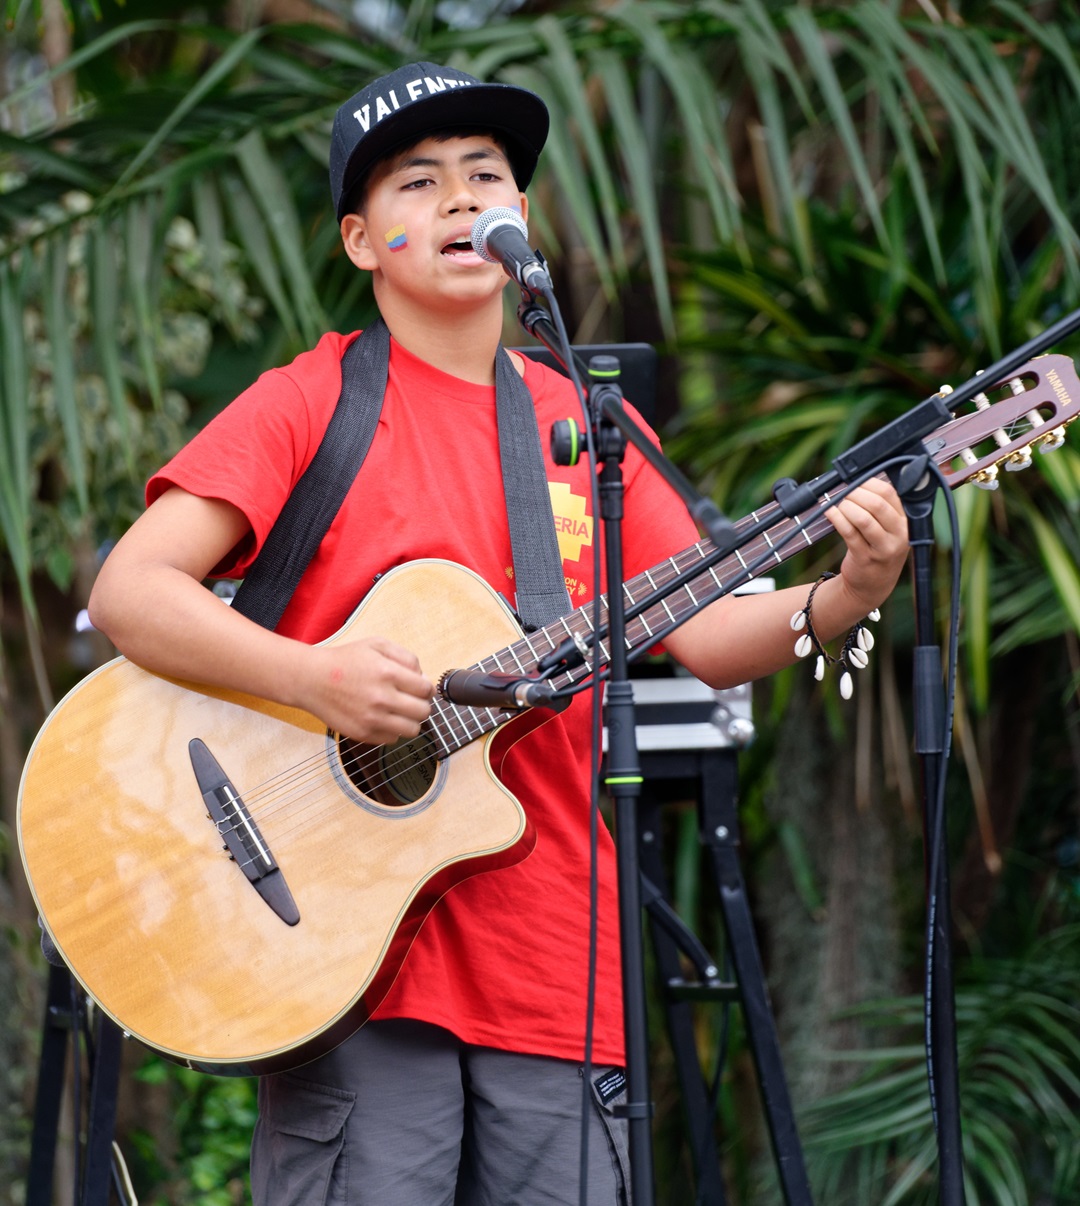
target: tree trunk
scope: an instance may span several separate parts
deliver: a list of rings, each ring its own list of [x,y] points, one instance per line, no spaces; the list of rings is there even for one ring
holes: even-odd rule
[[[850,735],[838,740],[828,727],[822,695],[807,667],[797,667],[793,698],[780,724],[774,761],[776,775],[765,804],[774,827],[790,836],[767,859],[757,888],[772,997],[784,1046],[788,1077],[797,1109],[805,1106],[851,1079],[842,1066],[823,1061],[823,1053],[862,1047],[867,1040],[858,1024],[838,1016],[848,1006],[898,989],[899,931],[895,905],[895,868],[892,854],[896,811],[883,796],[881,775],[867,777],[856,805],[854,737],[858,713],[862,711],[861,740],[871,742],[871,764],[880,765],[881,752],[875,724],[874,685],[867,674],[858,679],[855,698],[840,705]],[[801,851],[813,894],[793,876],[794,851]]]

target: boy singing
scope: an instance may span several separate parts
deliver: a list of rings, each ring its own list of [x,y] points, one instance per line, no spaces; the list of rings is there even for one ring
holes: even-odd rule
[[[323,436],[341,390],[341,356],[357,336],[329,333],[291,364],[263,375],[149,481],[147,510],[109,555],[91,598],[91,617],[127,657],[155,672],[250,693],[313,713],[329,729],[375,746],[417,736],[429,714],[440,666],[423,666],[413,650],[379,633],[343,643],[319,644],[341,627],[380,575],[405,562],[434,557],[466,566],[513,601],[514,572],[498,444],[496,362],[506,354],[531,397],[543,445],[552,422],[578,412],[574,394],[562,376],[500,348],[506,273],[474,252],[469,239],[477,215],[497,205],[528,213],[527,187],[546,137],[549,117],[540,97],[517,87],[481,82],[455,69],[420,62],[370,83],[337,111],[333,134],[330,181],[345,254],[371,278],[390,348],[378,428],[358,476],[274,632],[261,628],[203,589],[207,576],[244,577]],[[252,1191],[259,1206],[344,1202],[391,1206],[577,1202],[588,952],[589,812],[588,704],[580,700],[518,739],[509,733],[491,759],[499,779],[522,804],[536,835],[535,849],[522,862],[465,879],[435,905],[372,1021],[315,1063],[263,1078],[252,1158]],[[812,622],[822,641],[844,632],[886,599],[908,552],[906,520],[891,489],[874,483],[858,490],[829,514],[848,548],[839,574],[815,591]],[[768,674],[794,660],[790,616],[805,604],[806,590],[717,601],[669,637],[666,648],[692,672],[718,688]],[[625,565],[630,577],[695,542],[698,534],[674,497],[632,449],[626,456]],[[556,467],[545,448],[545,468],[566,583],[575,608],[595,597],[591,555],[598,536],[586,466]],[[602,833],[598,970],[594,1080],[607,1086],[624,1057],[612,842]],[[624,1124],[611,1113],[617,1100],[593,1091],[587,1201],[616,1204],[628,1198]],[[438,598],[416,601],[437,614]]]

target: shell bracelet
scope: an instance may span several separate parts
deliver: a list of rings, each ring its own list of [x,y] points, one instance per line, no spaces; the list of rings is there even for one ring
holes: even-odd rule
[[[813,626],[812,611],[814,596],[819,586],[837,575],[827,571],[811,587],[805,606],[791,616],[790,628],[799,634],[794,647],[797,658],[804,658],[816,652],[815,679],[821,682],[827,665],[839,665],[843,667],[839,682],[840,695],[846,700],[853,696],[852,669],[864,669],[868,665],[869,653],[875,644],[873,635],[866,625],[866,620],[877,622],[881,617],[878,609],[872,610],[865,619],[855,624],[848,634],[837,657],[828,653],[819,639]]]

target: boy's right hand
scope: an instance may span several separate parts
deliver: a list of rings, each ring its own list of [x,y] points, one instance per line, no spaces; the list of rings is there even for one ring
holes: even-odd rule
[[[369,637],[350,642],[310,647],[311,673],[301,687],[297,702],[335,731],[356,741],[380,745],[419,735],[422,722],[430,715],[435,686],[422,673],[418,659],[408,650],[385,638]]]

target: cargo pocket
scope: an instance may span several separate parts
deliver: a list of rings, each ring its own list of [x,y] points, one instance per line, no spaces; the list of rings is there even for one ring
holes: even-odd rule
[[[626,1104],[626,1077],[622,1068],[610,1068],[600,1072],[593,1068],[591,1095],[593,1105],[605,1134],[617,1186],[617,1206],[630,1206],[630,1173],[628,1123],[624,1118],[617,1117],[614,1112],[615,1107]]]
[[[252,1145],[251,1176],[253,1202],[258,1206],[335,1206],[348,1200],[348,1153],[345,1146],[345,1125],[355,1102],[355,1093],[304,1080],[287,1073],[262,1078],[259,1088],[259,1114]]]

